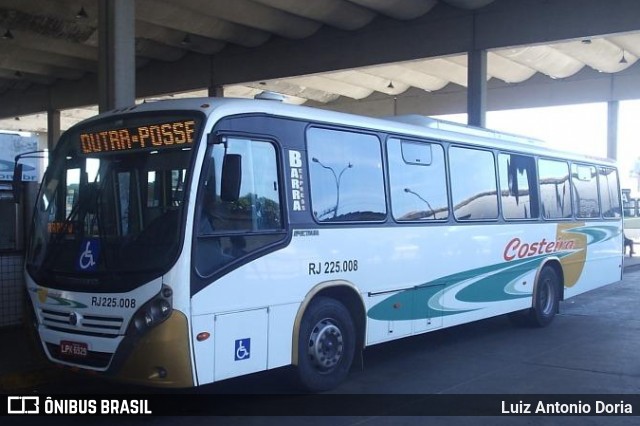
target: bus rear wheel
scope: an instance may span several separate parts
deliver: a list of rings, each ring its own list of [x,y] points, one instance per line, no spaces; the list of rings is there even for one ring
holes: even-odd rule
[[[514,324],[519,325],[535,327],[544,327],[550,324],[558,311],[560,296],[560,287],[561,283],[558,275],[555,269],[549,266],[545,266],[540,272],[534,294],[533,307],[524,311],[520,311],[509,314],[509,318]]]
[[[535,302],[533,307],[530,312],[531,324],[538,327],[544,327],[551,323],[558,311],[560,295],[560,281],[557,272],[552,267],[546,266],[542,270],[539,276],[535,294]]]
[[[307,391],[316,392],[328,390],[336,387],[348,374],[353,361],[355,349],[355,328],[350,314],[343,304],[336,300],[325,297],[317,297],[310,304],[304,314],[301,322],[298,346],[298,355],[297,378],[300,385]]]

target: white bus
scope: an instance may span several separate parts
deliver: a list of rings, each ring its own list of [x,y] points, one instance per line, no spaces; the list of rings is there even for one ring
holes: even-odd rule
[[[54,151],[37,199],[26,258],[26,281],[43,350],[52,362],[102,373],[139,384],[169,387],[190,387],[291,364],[304,388],[315,391],[334,388],[347,376],[355,355],[368,346],[507,313],[541,327],[551,322],[562,300],[621,279],[623,250],[620,192],[616,166],[610,161],[558,153],[534,141],[481,129],[418,118],[373,119],[260,100],[193,99],[149,103],[105,113],[76,125],[63,134]]]

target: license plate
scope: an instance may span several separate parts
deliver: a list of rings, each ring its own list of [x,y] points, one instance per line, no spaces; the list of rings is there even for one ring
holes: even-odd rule
[[[79,342],[65,341],[61,341],[59,347],[61,356],[65,357],[80,358],[85,358],[88,354],[88,345],[85,343]]]

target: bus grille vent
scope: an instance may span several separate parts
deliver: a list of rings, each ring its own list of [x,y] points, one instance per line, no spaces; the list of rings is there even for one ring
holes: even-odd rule
[[[42,309],[41,314],[42,324],[51,329],[68,333],[107,337],[115,337],[124,333],[123,326],[124,320],[120,317],[115,317],[96,315],[87,315],[77,314],[71,311],[64,311],[48,309]]]

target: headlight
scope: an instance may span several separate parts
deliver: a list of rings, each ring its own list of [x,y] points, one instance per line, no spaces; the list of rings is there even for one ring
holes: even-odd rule
[[[165,320],[170,316],[172,309],[172,290],[168,285],[163,285],[161,291],[152,299],[146,303],[137,311],[132,320],[130,328],[132,328],[139,334],[143,334],[148,329],[157,325]]]

